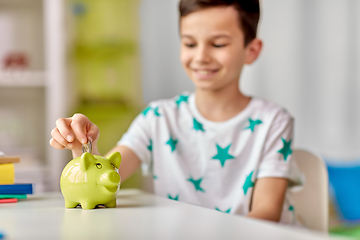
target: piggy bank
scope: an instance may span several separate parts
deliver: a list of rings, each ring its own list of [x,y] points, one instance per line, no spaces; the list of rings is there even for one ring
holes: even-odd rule
[[[80,156],[70,161],[65,167],[61,174],[60,185],[61,191],[65,200],[65,208],[75,208],[79,203],[83,209],[92,209],[101,204],[107,207],[116,207],[116,194],[118,193],[120,186],[120,176],[118,171],[121,161],[121,156],[119,152],[114,152],[107,158],[91,154],[86,152]]]

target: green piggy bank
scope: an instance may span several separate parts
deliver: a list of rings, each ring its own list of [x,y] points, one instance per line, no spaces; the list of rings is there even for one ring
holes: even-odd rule
[[[101,204],[107,207],[116,207],[116,196],[120,187],[120,176],[118,171],[121,161],[121,156],[119,152],[114,152],[107,158],[91,154],[86,152],[82,154],[83,155],[70,161],[65,167],[61,174],[60,185],[61,191],[65,200],[65,208],[75,208],[79,203],[83,209],[92,209]]]

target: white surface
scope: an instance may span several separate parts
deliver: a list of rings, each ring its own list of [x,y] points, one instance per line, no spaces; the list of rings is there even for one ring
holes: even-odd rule
[[[167,239],[205,239],[209,240],[216,239],[274,239],[278,240],[285,239],[299,240],[336,239],[318,233],[291,228],[268,222],[230,215],[216,211],[182,203],[148,194],[137,190],[121,190],[117,199],[117,208],[88,210],[76,209],[65,209],[63,199],[60,193],[53,193],[32,196],[15,204],[0,204],[0,210],[1,214],[0,227],[7,236],[6,240],[17,239],[78,239],[124,239],[128,240],[135,239]]]
[[[294,158],[301,172],[303,172],[305,176],[305,183],[303,188],[298,192],[292,192],[295,208],[295,212],[300,219],[302,223],[310,229],[326,232],[328,231],[329,216],[328,211],[328,173],[325,164],[320,156],[303,150],[294,150],[293,152]]]

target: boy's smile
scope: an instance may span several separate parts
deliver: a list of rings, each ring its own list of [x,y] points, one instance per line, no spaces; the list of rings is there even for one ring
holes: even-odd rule
[[[239,17],[237,11],[231,6],[229,7],[215,7],[199,10],[181,18],[180,21],[181,43],[181,60],[183,67],[198,89],[214,91],[226,88],[238,86],[238,82],[242,68],[245,63],[251,63],[249,57],[249,47],[252,43],[245,47],[244,44],[244,35],[239,25]]]
[[[193,68],[191,69],[197,77],[199,79],[207,79],[212,77],[220,70],[216,69],[200,68]]]

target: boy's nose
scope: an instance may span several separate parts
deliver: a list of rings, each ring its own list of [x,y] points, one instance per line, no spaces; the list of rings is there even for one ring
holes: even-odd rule
[[[211,56],[210,58],[209,50],[207,48],[203,47],[199,47],[196,52],[196,55],[194,60],[199,63],[207,63],[211,61]]]

